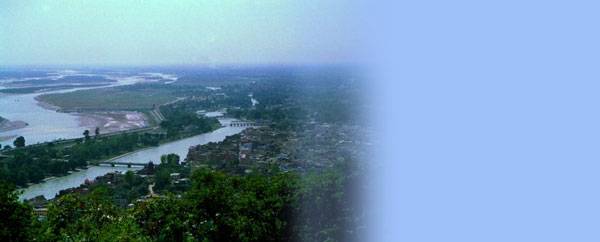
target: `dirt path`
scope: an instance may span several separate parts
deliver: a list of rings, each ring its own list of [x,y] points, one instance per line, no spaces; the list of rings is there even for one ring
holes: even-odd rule
[[[155,195],[153,189],[153,188],[155,184],[153,183],[154,184],[149,184],[148,189],[150,193],[150,197],[155,197]]]

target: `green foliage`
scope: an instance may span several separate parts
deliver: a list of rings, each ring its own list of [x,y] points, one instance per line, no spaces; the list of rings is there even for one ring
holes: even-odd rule
[[[189,134],[209,132],[219,123],[217,119],[213,118],[208,118],[202,117],[196,114],[194,109],[179,103],[169,104],[160,108],[161,112],[166,119],[160,123],[160,127],[167,130],[167,137],[173,137],[182,134]]]
[[[123,197],[116,192],[132,187],[148,185],[136,180],[140,177],[131,173],[126,174],[122,187],[106,187],[100,185],[92,188],[92,192],[87,196],[65,195],[49,205],[47,216],[40,224],[32,215],[31,207],[18,201],[14,187],[0,186],[0,215],[7,219],[0,220],[2,236],[18,241],[28,240],[49,241],[250,241],[344,241],[356,239],[360,228],[364,227],[362,214],[354,199],[360,191],[355,189],[360,183],[358,169],[346,163],[333,169],[301,175],[288,173],[279,173],[272,175],[231,176],[219,172],[200,170],[192,175],[194,186],[181,197],[169,193],[137,202],[134,208],[126,211],[114,205],[114,197]],[[156,169],[169,172],[168,163],[159,165]]]
[[[149,236],[152,240],[159,241],[184,241],[187,236],[186,214],[182,206],[182,201],[170,193],[168,196],[152,198],[137,204],[133,211],[133,217],[136,225],[142,230],[145,235]]]
[[[0,182],[4,182],[22,186],[29,182],[35,183],[39,182],[47,176],[54,176],[64,174],[69,170],[79,166],[79,164],[74,163],[63,160],[56,159],[56,152],[47,147],[34,147],[36,148],[31,148],[26,152],[21,150],[14,153],[13,157],[3,159],[4,166],[0,166]]]
[[[161,157],[161,164],[156,167],[156,173],[154,178],[155,184],[154,188],[157,193],[161,190],[167,190],[171,192],[183,192],[182,188],[183,189],[187,190],[188,186],[176,187],[171,184],[171,179],[170,175],[173,173],[180,173],[181,176],[185,177],[189,175],[189,168],[185,166],[180,165],[179,161],[180,157],[178,155],[171,153],[173,154],[163,155]]]
[[[15,139],[13,143],[17,148],[24,147],[25,145],[25,140],[23,136],[19,136],[19,137]]]
[[[136,133],[116,135],[92,140],[90,138],[88,129],[83,135],[87,134],[86,143],[77,142],[73,145],[65,148],[55,147],[56,145],[49,143],[45,146],[31,146],[21,150],[15,151],[14,156],[3,160],[6,166],[0,167],[0,182],[7,182],[22,186],[29,182],[36,183],[49,176],[65,175],[69,170],[87,165],[87,161],[100,160],[122,154],[136,149],[158,144],[159,140],[164,139],[164,135],[158,134],[150,134],[146,133],[142,135]],[[19,175],[20,171],[24,173]]]
[[[277,241],[288,240],[311,241],[346,241],[356,234],[355,222],[360,220],[354,213],[354,208],[349,207],[350,201],[347,177],[340,171],[329,171],[322,173],[317,173],[302,177],[294,174],[280,173],[271,177],[256,175],[245,177],[228,176],[222,173],[207,171],[199,171],[192,176],[194,183],[194,188],[187,193],[185,199],[190,215],[189,225],[193,237],[197,239],[205,238],[211,241]]]
[[[294,231],[298,240],[307,241],[349,241],[357,238],[360,233],[359,229],[364,227],[363,216],[359,203],[357,204],[359,194],[364,191],[360,190],[361,178],[358,168],[354,167],[351,162],[345,162],[334,169],[330,169],[319,172],[309,173],[301,179],[300,189],[295,194],[295,213],[296,221],[300,226],[295,226]]]
[[[0,218],[0,241],[32,241],[35,235],[36,235],[38,222],[36,218],[33,214],[33,209],[30,205],[22,203],[18,199],[19,193],[15,191],[14,185],[0,184]]]
[[[180,157],[176,154],[172,153],[167,155],[162,155],[161,158],[161,164],[172,166],[178,165]]]
[[[149,182],[145,179],[135,174],[131,171],[128,171],[124,177],[124,182],[118,182],[109,186],[109,185],[102,183],[92,185],[90,189],[94,191],[98,189],[105,190],[113,197],[119,199],[124,199],[130,203],[148,194],[149,193],[148,188]]]
[[[276,165],[270,167],[267,175],[233,176],[218,172],[201,170],[192,175],[193,185],[175,185],[171,183],[170,173],[181,173],[183,177],[189,176],[189,168],[181,167],[178,155],[170,154],[161,157],[161,164],[155,167],[154,191],[162,196],[136,202],[135,208],[125,211],[114,205],[115,198],[135,201],[148,193],[148,181],[131,172],[125,174],[124,182],[109,185],[103,184],[91,185],[91,194],[83,196],[67,195],[50,204],[46,218],[41,223],[33,216],[31,207],[18,201],[18,196],[13,187],[0,186],[0,231],[1,241],[260,241],[347,241],[355,237],[363,226],[363,214],[355,202],[360,182],[358,169],[346,163],[333,169],[296,174],[280,173]],[[260,73],[252,73],[261,80],[250,85],[245,77],[242,85],[221,85],[220,91],[210,91],[201,86],[191,86],[185,90],[164,84],[132,85],[110,88],[78,91],[71,93],[44,95],[40,97],[64,108],[131,108],[149,110],[180,97],[195,97],[175,102],[159,108],[166,120],[159,125],[166,134],[146,133],[142,134],[134,133],[100,137],[98,127],[95,131],[96,139],[90,139],[89,129],[72,145],[42,145],[9,151],[13,157],[4,158],[0,167],[0,182],[7,182],[23,186],[29,182],[38,182],[48,176],[65,174],[68,170],[85,165],[90,161],[103,159],[170,140],[209,131],[220,125],[216,119],[199,117],[195,112],[202,109],[228,108],[228,115],[251,120],[266,119],[274,121],[273,128],[292,131],[299,124],[313,121],[334,123],[351,121],[357,102],[356,87],[345,81],[346,76],[336,73],[317,74],[304,72],[298,75],[283,69],[276,77],[265,77]],[[198,79],[182,77],[174,85],[195,83]],[[252,107],[248,95],[251,91],[260,103]],[[227,84],[244,73],[226,79],[219,79],[218,83]],[[213,76],[201,75],[207,80],[214,80]]]
[[[231,181],[222,173],[211,172],[202,170],[193,174],[192,178],[194,181],[194,188],[186,194],[186,201],[187,209],[190,213],[189,223],[191,232],[194,238],[201,240],[205,238],[211,241],[226,241],[234,238],[232,226],[228,224],[228,218],[231,213],[231,202],[234,192]]]
[[[166,187],[170,182],[170,174],[169,170],[165,169],[162,169],[157,171],[154,178],[155,182],[155,186],[157,191],[162,189]]]
[[[89,130],[85,130],[83,133],[83,134],[85,138],[86,142],[90,140],[90,138],[89,134],[90,134]]]
[[[163,84],[136,84],[130,85],[106,88],[101,88],[86,90],[80,90],[72,92],[39,95],[39,99],[65,109],[91,108],[93,109],[102,108],[133,109],[148,109],[155,105],[160,105],[171,101],[176,100],[177,96],[174,90]]]
[[[132,185],[133,187],[133,183],[135,178],[134,176],[135,176],[133,172],[131,171],[127,171],[125,175],[125,181],[127,185],[131,187]]]
[[[60,198],[57,203],[52,203],[48,208],[48,213],[41,229],[41,236],[40,240],[45,241],[148,241],[147,237],[143,235],[141,230],[134,224],[132,216],[126,214],[118,207],[112,204],[112,199],[104,189],[96,189],[89,196],[80,197],[73,195],[67,195]]]
[[[87,135],[84,143],[76,143],[65,148],[58,147],[50,142],[45,146],[31,146],[14,152],[14,156],[3,160],[5,165],[0,167],[0,182],[5,182],[23,186],[27,183],[38,183],[46,177],[64,175],[70,170],[80,167],[86,166],[88,161],[100,160],[115,156],[151,145],[157,145],[160,140],[166,139],[165,135],[144,133],[142,136],[136,133],[126,133],[102,138],[90,139],[89,130],[87,130],[82,134]]]

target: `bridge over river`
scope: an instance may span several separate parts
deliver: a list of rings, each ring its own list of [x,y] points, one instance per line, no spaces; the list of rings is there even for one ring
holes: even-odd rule
[[[140,163],[126,162],[110,161],[106,161],[104,162],[99,162],[98,165],[109,165],[112,167],[114,167],[116,165],[125,165],[129,168],[133,167],[131,166],[145,167],[149,164],[147,163]]]
[[[270,124],[272,122],[264,121],[233,121],[228,125],[231,127],[243,127],[260,126],[266,126]]]

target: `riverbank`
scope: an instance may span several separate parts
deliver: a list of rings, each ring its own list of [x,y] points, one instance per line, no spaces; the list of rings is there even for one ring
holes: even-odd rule
[[[135,154],[143,151],[157,148],[161,146],[168,145],[172,143],[176,143],[186,139],[192,138],[205,135],[213,132],[219,129],[221,127],[213,126],[211,130],[207,132],[198,134],[187,135],[183,135],[171,140],[163,141],[165,142],[160,142],[158,146],[148,146],[139,148],[126,153],[110,157],[103,159],[88,161],[88,167],[80,167],[76,168],[84,170],[88,169],[92,167],[98,167],[98,164],[110,162],[115,160]],[[22,189],[26,189],[31,186],[36,185],[42,184],[50,180],[70,175],[70,173],[62,174],[50,179],[44,179],[42,182],[30,184],[20,187]],[[159,159],[151,161],[155,162],[160,163]],[[68,140],[71,142],[76,142],[73,140]],[[143,130],[139,132],[144,132]],[[44,145],[43,143],[39,145]],[[150,158],[148,162],[151,160]]]
[[[87,169],[80,170],[64,176],[57,177],[50,179],[43,183],[34,184],[26,188],[18,189],[24,193],[18,197],[21,200],[30,199],[42,195],[48,200],[52,199],[63,190],[67,190],[70,188],[78,187],[85,182],[86,179],[91,181],[98,177],[103,176],[108,173],[117,171],[124,172],[131,170],[133,171],[140,170],[140,167],[134,167],[130,168],[121,166],[112,167],[108,166],[92,166]]]
[[[10,135],[6,136],[0,136],[0,142],[3,142],[4,141],[13,139],[17,137],[17,135]]]
[[[137,163],[143,164],[151,160],[160,163],[160,159],[161,155],[172,153],[179,155],[183,160],[186,156],[190,146],[209,143],[210,142],[219,142],[225,139],[225,137],[236,134],[242,131],[245,127],[230,127],[228,124],[236,119],[224,118],[219,120],[222,126],[218,127],[210,132],[182,137],[176,140],[172,140],[161,143],[157,146],[146,147],[109,158],[101,159],[101,161],[109,161]],[[66,176],[58,177],[49,180],[44,183],[40,183],[28,186],[24,189],[20,189],[25,192],[19,199],[30,199],[43,194],[47,199],[51,198],[61,190],[80,186],[85,179],[92,179],[110,172],[115,171],[137,170],[142,168],[134,166],[128,169],[126,166],[97,166],[91,165],[89,168],[74,172]]]
[[[42,95],[37,95],[39,96],[35,96],[34,99],[37,103],[36,103],[38,106],[48,110],[55,111],[56,111],[60,108],[59,107],[51,104],[42,100],[40,97]]]
[[[147,127],[148,118],[142,113],[134,111],[112,111],[108,112],[85,112],[73,114],[78,117],[78,120],[83,127],[98,127],[100,134],[104,134],[129,130],[138,128],[142,128]]]
[[[28,126],[28,123],[27,123],[23,121],[11,121],[0,117],[0,133],[5,132],[16,130],[24,128]],[[3,137],[0,137],[0,141],[2,138]]]
[[[111,133],[130,130],[133,129],[147,127],[148,119],[143,113],[135,111],[121,111],[118,110],[114,111],[105,111],[70,113],[69,114],[77,117],[80,127],[87,128],[92,132],[97,126],[101,134]],[[43,100],[39,95],[34,98],[37,102],[37,105],[45,109],[53,111],[59,111],[59,107]]]
[[[151,149],[155,148],[159,146],[166,145],[173,143],[178,142],[185,139],[192,138],[199,136],[205,135],[209,133],[213,132],[217,130],[222,127],[213,127],[213,129],[212,130],[205,133],[191,135],[187,136],[183,136],[174,140],[172,140],[164,142],[160,142],[158,146],[151,146],[139,149],[120,155],[104,160],[98,162],[100,163],[105,163],[113,161],[142,151]],[[158,162],[160,163],[159,159]],[[147,160],[150,161],[152,160]]]

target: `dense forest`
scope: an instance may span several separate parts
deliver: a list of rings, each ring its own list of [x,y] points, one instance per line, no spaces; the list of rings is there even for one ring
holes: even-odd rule
[[[213,171],[199,170],[192,175],[193,186],[180,196],[169,194],[137,202],[133,208],[124,210],[113,204],[113,198],[106,188],[99,186],[86,196],[66,195],[48,206],[47,216],[42,220],[37,220],[30,205],[18,201],[18,195],[13,185],[0,185],[0,216],[4,217],[0,222],[0,240],[5,241],[272,241],[356,241],[363,226],[363,211],[357,210],[357,194],[361,192],[359,170],[348,162],[331,169],[305,174],[278,173],[273,175],[232,176]]]

